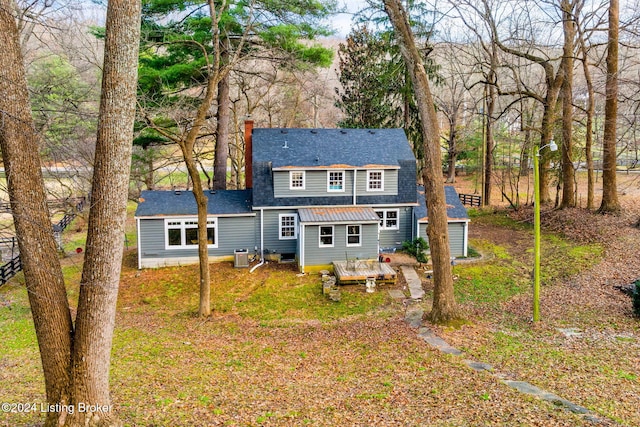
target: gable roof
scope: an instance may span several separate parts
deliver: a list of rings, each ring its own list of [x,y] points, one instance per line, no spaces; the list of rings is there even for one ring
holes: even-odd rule
[[[447,211],[447,216],[448,220],[469,221],[469,217],[466,209],[460,200],[457,192],[453,186],[449,185],[444,186]],[[424,222],[428,221],[428,214],[426,204],[424,187],[418,185],[418,199],[419,207],[416,208],[415,213],[416,216],[420,222]]]
[[[146,190],[141,193],[140,200],[134,216],[139,217],[164,216],[193,216],[197,215],[197,208],[194,196],[192,191],[154,191]],[[250,214],[255,215],[251,208],[251,190],[217,190],[213,193],[205,192],[205,194],[208,198],[208,215],[243,215]]]
[[[346,168],[353,167],[386,168],[400,168],[399,160],[410,160],[415,162],[415,158],[403,129],[311,129],[289,128],[255,128],[252,135],[253,145],[253,163],[272,162],[272,169],[285,168]]]

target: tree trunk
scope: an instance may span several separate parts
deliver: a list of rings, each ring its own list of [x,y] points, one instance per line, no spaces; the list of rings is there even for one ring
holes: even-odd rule
[[[187,171],[193,182],[193,194],[197,205],[198,229],[199,284],[200,294],[199,309],[198,314],[205,317],[211,315],[210,294],[210,277],[208,251],[207,229],[208,209],[208,199],[204,193],[200,176],[196,163],[193,157],[193,145],[187,146],[180,144]]]
[[[76,405],[85,404],[108,408],[110,404],[109,379],[111,349],[122,260],[132,147],[133,129],[136,105],[138,50],[140,34],[140,2],[131,0],[111,0],[108,4],[101,99],[85,260],[81,283],[73,351],[73,401]],[[72,415],[73,425],[119,425],[114,413],[109,410],[85,411],[78,410]]]
[[[603,140],[603,191],[601,205],[599,209],[599,213],[612,213],[617,212],[621,209],[617,194],[616,173],[616,141],[618,76],[618,51],[619,29],[619,0],[610,0],[609,13],[609,30],[606,62],[607,66],[606,83],[605,120]]]
[[[484,177],[483,200],[483,206],[490,206],[491,202],[492,185],[493,165],[494,138],[493,127],[493,115],[495,110],[496,98],[496,90],[495,85],[490,83],[488,86],[488,94],[486,117],[486,128],[485,132],[486,138],[486,147],[484,152],[485,156],[484,163]],[[492,69],[489,74],[489,81],[495,83],[495,72],[492,64]]]
[[[218,82],[217,105],[217,124],[213,189],[218,190],[225,190],[227,187],[227,166],[229,151],[229,129],[231,104],[230,97],[230,88],[229,75],[227,74]],[[225,65],[228,61],[229,51],[229,42],[225,39],[221,52],[221,63]]]
[[[453,110],[449,119],[449,125],[450,127],[448,143],[448,170],[446,182],[449,183],[455,183],[455,175],[457,155],[457,133],[458,111],[458,106],[453,105]]]
[[[71,349],[73,331],[72,320],[63,276],[52,231],[39,155],[38,137],[33,124],[26,79],[16,23],[13,15],[14,5],[12,0],[0,0],[0,111],[0,143],[6,174],[7,184],[21,260],[43,367],[47,403],[70,405]],[[60,413],[47,413],[45,426],[55,426]]]
[[[144,151],[147,162],[147,166],[148,170],[146,171],[145,178],[145,184],[148,190],[154,190],[155,188],[154,158],[155,156],[154,149],[152,146],[148,146]]]
[[[564,40],[563,53],[563,70],[560,71],[564,73],[562,88],[562,148],[561,152],[562,156],[562,200],[559,207],[564,208],[573,207],[577,204],[574,190],[575,184],[575,173],[572,156],[573,95],[572,92],[574,58],[574,40],[576,31],[573,17],[574,3],[568,0],[562,0],[561,4],[563,23]]]
[[[541,129],[541,137],[539,147],[548,147],[540,149],[540,160],[539,164],[540,182],[540,204],[542,205],[550,203],[552,199],[549,190],[550,183],[549,166],[550,161],[547,155],[549,152],[548,145],[553,139],[553,126],[556,116],[557,102],[563,79],[561,71],[557,75],[554,79],[552,67],[547,63],[545,67],[547,79],[547,92],[544,103],[544,108]],[[560,69],[564,66],[561,62]],[[550,66],[551,70],[547,70]]]
[[[437,323],[445,323],[458,318],[460,315],[455,301],[450,257],[446,205],[442,176],[438,121],[429,85],[427,74],[418,51],[416,47],[406,14],[399,0],[384,0],[385,9],[395,29],[396,34],[405,62],[410,73],[422,123],[422,129],[424,136],[424,144],[425,166],[423,172],[426,202],[429,216],[429,224],[427,230],[432,258],[434,274],[434,297],[433,308],[430,314],[430,321]]]
[[[0,127],[0,146],[3,152],[16,231],[43,366],[47,404],[74,409],[47,412],[45,426],[107,426],[121,424],[110,408],[109,383],[109,367],[124,235],[135,108],[140,16],[140,3],[135,1],[113,0],[108,3],[103,86],[88,236],[75,329],[72,321],[62,273],[53,236],[39,160],[37,139],[31,119],[23,65],[19,48],[17,31],[8,0],[0,0],[0,56],[4,59],[0,71],[0,109],[4,126]],[[89,405],[100,405],[101,410],[88,410]]]
[[[579,25],[576,25],[579,35],[579,46],[582,56],[582,66],[588,95],[586,109],[585,144],[585,152],[587,171],[587,179],[588,183],[587,192],[587,209],[591,210],[594,209],[594,192],[595,183],[594,176],[593,153],[593,121],[595,114],[595,94],[588,59],[588,55],[585,40]]]

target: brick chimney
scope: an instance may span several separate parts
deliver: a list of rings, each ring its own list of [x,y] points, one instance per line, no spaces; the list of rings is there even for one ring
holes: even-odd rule
[[[244,129],[245,135],[245,189],[251,189],[253,185],[252,172],[252,133],[253,129],[254,121],[247,118],[244,123],[245,127]]]

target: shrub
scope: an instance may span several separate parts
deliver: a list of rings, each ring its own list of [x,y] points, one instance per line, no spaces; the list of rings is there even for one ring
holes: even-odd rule
[[[634,313],[636,317],[640,318],[640,279],[639,279],[635,281],[635,288],[633,294],[633,307]]]
[[[412,241],[404,241],[402,245],[403,250],[415,257],[418,262],[423,263],[427,263],[428,259],[425,253],[429,246],[426,240],[422,237],[418,237]]]

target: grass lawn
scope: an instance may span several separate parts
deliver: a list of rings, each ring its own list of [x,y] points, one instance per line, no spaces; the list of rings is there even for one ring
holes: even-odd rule
[[[625,426],[639,425],[640,383],[638,377],[640,345],[638,322],[620,310],[602,311],[597,306],[575,307],[554,292],[603,259],[604,247],[596,243],[573,243],[556,235],[545,235],[544,296],[556,299],[565,312],[543,299],[543,323],[530,325],[530,227],[495,214],[474,216],[473,225],[484,233],[472,238],[472,245],[487,257],[482,261],[456,265],[456,293],[468,320],[461,328],[436,328],[439,334],[466,353],[461,357],[446,355],[428,346],[404,321],[405,304],[388,296],[389,284],[374,294],[365,293],[364,286],[345,286],[339,304],[323,297],[318,275],[299,275],[292,266],[268,264],[250,274],[247,269],[234,269],[231,263],[211,264],[213,317],[204,320],[195,316],[198,303],[197,266],[136,270],[136,251],[127,251],[123,268],[112,357],[111,386],[114,407],[126,426],[143,426],[586,426],[592,424],[560,407],[519,393],[501,383],[495,375],[468,369],[463,359],[491,363],[504,378],[528,381],[592,410],[596,414]],[[0,290],[0,368],[0,402],[45,402],[41,368],[25,289],[20,275]],[[0,414],[0,426],[37,425],[44,419],[39,412]],[[64,262],[71,300],[76,298],[81,255],[73,255]],[[568,339],[556,328],[577,326],[584,335]]]

